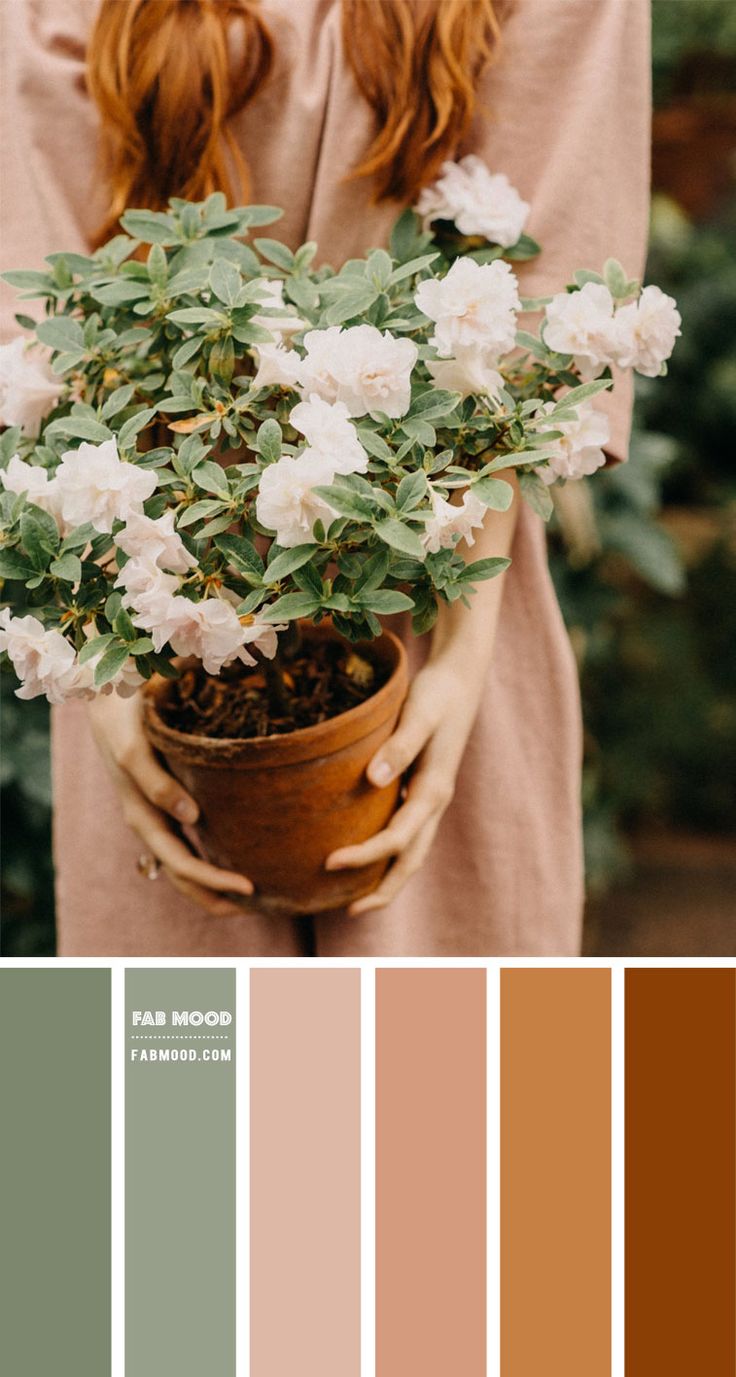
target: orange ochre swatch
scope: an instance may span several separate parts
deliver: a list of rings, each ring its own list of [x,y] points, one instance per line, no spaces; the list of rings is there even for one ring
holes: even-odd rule
[[[517,968],[501,971],[501,1377],[611,1377],[611,1016],[610,973],[607,969]]]

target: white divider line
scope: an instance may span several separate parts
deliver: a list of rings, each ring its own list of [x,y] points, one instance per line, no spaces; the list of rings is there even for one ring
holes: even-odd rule
[[[611,1074],[612,1098],[611,1190],[612,1292],[611,1298],[612,1342],[611,1367],[612,1377],[624,1377],[625,1341],[625,967],[616,963],[611,970],[612,985],[611,992],[612,1023],[611,1030],[612,1059]]]
[[[236,1028],[235,1032],[236,1100],[236,1255],[235,1263],[236,1291],[236,1377],[249,1377],[250,1371],[250,982],[251,970],[248,964],[239,961],[236,966]]]
[[[486,1366],[488,1377],[500,1377],[500,1139],[500,967],[495,963],[486,967],[486,1050],[487,1138],[487,1357]]]
[[[361,1250],[361,1377],[375,1377],[376,1359],[376,1293],[375,1289],[376,1243],[375,1211],[376,1207],[375,1097],[376,1079],[375,1050],[375,990],[376,970],[374,965],[361,962]]]
[[[113,962],[111,969],[111,1220],[111,1377],[124,1377],[125,1367],[125,1118],[124,1095],[125,1067],[125,969],[120,965]]]

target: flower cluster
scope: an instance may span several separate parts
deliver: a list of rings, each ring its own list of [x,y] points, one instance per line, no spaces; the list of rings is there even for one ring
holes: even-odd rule
[[[21,697],[43,694],[54,703],[100,691],[130,692],[181,655],[198,657],[208,673],[277,654],[279,631],[300,618],[331,617],[337,630],[351,641],[380,634],[382,615],[410,611],[417,635],[431,629],[441,601],[467,600],[478,582],[503,572],[508,559],[468,557],[489,510],[506,510],[514,496],[507,473],[517,471],[522,495],[541,516],[551,509],[549,485],[590,474],[603,463],[608,423],[595,404],[616,365],[652,376],[662,370],[680,328],[675,303],[654,287],[642,288],[611,260],[600,275],[586,270],[549,302],[536,335],[519,328],[525,305],[510,261],[536,251],[524,231],[529,208],[503,176],[492,175],[476,157],[445,165],[438,180],[397,223],[389,246],[333,270],[313,267],[314,244],[292,251],[275,239],[248,236],[276,216],[270,207],[227,208],[219,193],[196,205],[176,201],[167,212],[128,211],[120,235],[89,257],[55,255],[49,271],[6,275],[25,295],[43,298],[47,310],[30,345],[19,337],[0,353],[0,577],[16,596],[0,616],[0,642],[21,681]],[[457,232],[444,248],[448,221]]]
[[[606,282],[587,281],[578,291],[556,295],[546,308],[545,343],[553,350],[571,357],[583,380],[597,379],[608,366],[631,368],[645,376],[653,377],[660,374],[680,333],[681,318],[673,298],[666,295],[655,285],[645,287],[637,298],[618,306]]]

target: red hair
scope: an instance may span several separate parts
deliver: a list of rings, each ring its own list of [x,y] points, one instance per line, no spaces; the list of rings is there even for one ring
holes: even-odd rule
[[[269,75],[274,57],[273,39],[255,0],[102,0],[88,49],[88,82],[102,119],[102,141],[110,192],[110,214],[99,239],[111,233],[126,206],[164,207],[172,195],[199,200],[217,189],[244,199],[248,193],[247,165],[229,130],[229,119],[252,99]],[[493,0],[342,0],[344,49],[360,90],[375,113],[377,133],[353,175],[373,177],[377,197],[412,201],[446,158],[453,156],[475,112],[477,79],[497,47],[498,23]],[[237,62],[232,59],[231,29],[240,26]],[[233,170],[240,185],[233,189]]]

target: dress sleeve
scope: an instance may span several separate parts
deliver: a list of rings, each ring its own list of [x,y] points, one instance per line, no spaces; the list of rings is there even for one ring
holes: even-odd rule
[[[500,55],[483,79],[479,114],[464,152],[477,152],[494,172],[504,172],[532,207],[527,230],[543,247],[539,258],[518,268],[522,291],[527,297],[543,296],[562,289],[577,268],[601,269],[607,257],[619,258],[630,276],[640,278],[644,268],[648,227],[651,117],[649,0],[511,0],[502,29]],[[627,456],[633,389],[630,375],[618,375],[613,389],[595,402],[609,413],[611,429],[610,453],[619,460]]]
[[[86,39],[96,13],[96,0],[0,0],[0,110],[4,135],[0,141],[0,187],[3,205],[0,271],[23,268],[40,269],[47,254],[58,251],[87,252],[90,238],[105,214],[97,168],[97,123],[94,108],[87,94],[84,75]],[[0,282],[0,337],[4,340],[18,333],[15,312],[40,315],[39,302],[19,302],[16,291]]]

